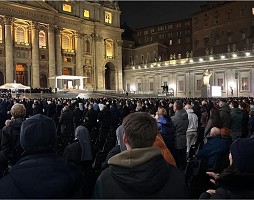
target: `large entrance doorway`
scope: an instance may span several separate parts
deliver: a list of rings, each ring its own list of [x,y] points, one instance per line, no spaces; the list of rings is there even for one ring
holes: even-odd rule
[[[19,83],[23,84],[24,85],[28,85],[28,78],[27,74],[28,74],[26,69],[26,65],[24,64],[17,64],[16,67],[16,82]]]
[[[116,82],[115,73],[116,69],[115,71],[115,66],[110,62],[108,62],[105,66],[105,89],[108,90],[116,90]]]
[[[41,73],[40,76],[40,87],[43,88],[47,88],[47,78],[45,74]]]

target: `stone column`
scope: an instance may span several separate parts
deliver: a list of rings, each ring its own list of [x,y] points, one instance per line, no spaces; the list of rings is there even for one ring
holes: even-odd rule
[[[79,76],[83,76],[82,69],[82,49],[81,45],[82,39],[82,34],[81,34],[77,32],[76,31],[75,38],[75,45],[76,61],[76,74],[74,75]],[[78,85],[83,89],[83,80],[82,82],[80,79],[79,84],[76,83],[76,80],[75,82],[75,86],[76,84]]]
[[[63,72],[62,65],[62,53],[61,38],[61,30],[59,29],[57,29],[56,38],[56,63],[57,61],[56,66],[56,73],[59,77],[60,74],[61,76]],[[58,87],[61,88],[63,87],[62,80],[58,80]]]
[[[36,22],[32,22],[32,35],[31,33],[32,39],[32,64],[31,68],[32,72],[32,78],[31,76],[32,82],[32,87],[35,88],[39,88],[40,86],[39,66],[39,24]]]
[[[81,46],[82,42],[82,34],[78,33],[76,33],[75,36],[75,45],[76,61],[76,75],[79,76],[83,76],[82,69],[82,44]]]
[[[102,48],[103,46],[102,37],[98,34],[94,34],[95,55],[94,58],[95,56],[94,62],[95,66],[95,72],[94,70],[95,76],[95,81],[94,79],[95,85],[95,89],[97,90],[101,90],[105,89],[105,81],[104,83],[105,75],[105,70],[103,64],[103,58],[104,60],[103,54],[104,48]]]
[[[117,80],[117,88],[118,92],[119,92],[123,90],[123,82],[122,67],[122,40],[117,40],[117,42],[115,54],[115,58],[117,61],[117,67],[116,65],[118,73]]]
[[[53,77],[56,76],[55,67],[55,43],[54,26],[50,25],[48,27],[48,46],[49,62],[49,77]],[[49,87],[53,88],[57,87],[55,85],[55,83],[54,79],[49,79]]]
[[[5,18],[4,16],[5,32],[5,46],[6,64],[6,83],[12,83],[14,82],[13,77],[14,73],[13,56],[14,58],[13,51],[13,47],[12,30],[11,32],[12,24],[12,18],[7,16]]]

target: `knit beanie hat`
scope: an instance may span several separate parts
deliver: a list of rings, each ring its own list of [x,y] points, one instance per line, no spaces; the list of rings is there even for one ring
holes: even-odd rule
[[[22,147],[26,152],[45,151],[52,150],[57,141],[56,130],[56,126],[54,121],[50,118],[44,115],[40,114],[37,114],[29,118],[22,123],[20,135],[20,142]]]
[[[239,139],[232,144],[230,148],[233,161],[233,162],[236,167],[238,171],[243,172],[254,172],[254,138],[245,138],[243,139]]]

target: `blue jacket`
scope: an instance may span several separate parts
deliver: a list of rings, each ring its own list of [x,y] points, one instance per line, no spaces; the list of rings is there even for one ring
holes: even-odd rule
[[[216,163],[217,160],[220,155],[225,153],[229,152],[230,146],[232,142],[232,138],[228,137],[223,138],[220,136],[213,136],[211,137],[207,137],[207,142],[201,150],[199,150],[197,155],[198,159],[205,160],[207,160],[207,167],[209,168],[213,168]]]
[[[159,131],[164,139],[168,140],[170,139],[170,135],[173,135],[174,134],[174,130],[171,118],[170,118],[166,116],[161,115],[158,119],[157,122]]]

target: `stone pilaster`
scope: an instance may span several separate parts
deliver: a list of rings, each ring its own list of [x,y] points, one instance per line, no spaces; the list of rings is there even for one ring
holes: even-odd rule
[[[102,37],[98,34],[94,34],[93,37],[95,45],[95,58],[94,62],[95,70],[95,82],[96,88],[93,89],[100,90],[104,90],[105,88],[105,81],[104,83],[105,75],[105,70],[103,64],[103,59],[102,61],[103,56],[103,52],[104,48],[102,48],[103,43],[102,42]]]
[[[55,66],[56,62],[55,53],[55,35],[54,33],[55,27],[51,25],[49,25],[48,30],[48,45],[49,61],[49,77],[53,77],[56,76],[56,71]],[[49,87],[55,88],[55,83],[54,79],[49,79]]]
[[[40,86],[39,66],[39,24],[37,22],[33,22],[32,25],[32,59],[32,64],[31,68],[32,72],[32,87],[35,88],[39,88]]]
[[[56,63],[57,61],[56,66],[56,73],[59,77],[60,74],[61,76],[63,72],[62,63],[62,54],[61,37],[61,30],[58,28],[56,31]],[[57,86],[58,88],[62,88],[63,87],[62,82],[62,80],[58,80],[58,84]]]
[[[13,48],[12,31],[11,32],[12,26],[11,28],[13,19],[10,17],[6,16],[4,17],[5,31],[5,46],[6,64],[6,83],[10,83],[14,82],[13,75],[14,75],[14,71]]]

